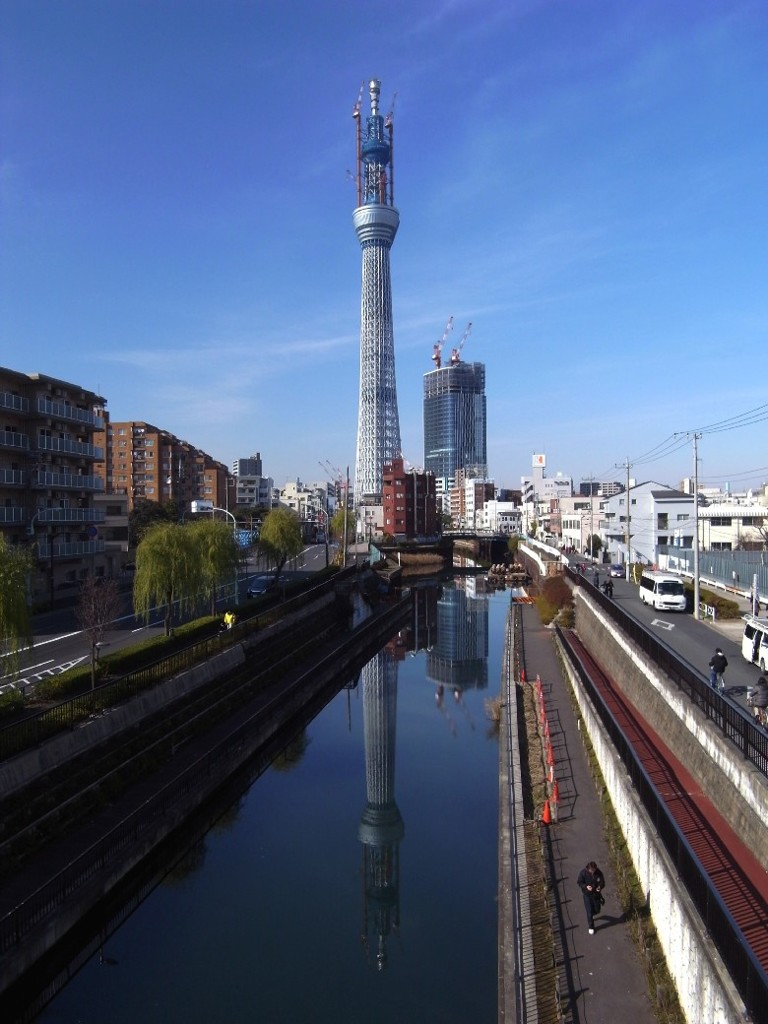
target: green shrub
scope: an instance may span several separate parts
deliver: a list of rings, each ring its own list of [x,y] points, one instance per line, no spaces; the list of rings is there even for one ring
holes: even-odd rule
[[[733,620],[738,619],[743,615],[738,603],[720,593],[700,587],[699,597],[701,602],[714,607],[716,619]],[[693,583],[686,582],[685,586],[689,610],[693,610],[693,604],[694,590]]]
[[[91,689],[91,669],[90,660],[62,673],[42,680],[35,685],[34,692],[34,700],[44,702],[65,700]],[[97,666],[96,675],[96,684],[102,681],[106,671],[105,667],[101,663]]]
[[[10,690],[0,694],[0,719],[6,720],[14,715],[23,709],[24,703],[23,694],[17,690]]]
[[[572,629],[575,624],[575,612],[573,606],[565,606],[561,609],[558,620],[559,624],[566,629]]]

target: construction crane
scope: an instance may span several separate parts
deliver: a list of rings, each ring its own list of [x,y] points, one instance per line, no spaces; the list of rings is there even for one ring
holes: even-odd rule
[[[457,365],[461,360],[461,353],[464,345],[472,329],[472,322],[468,323],[463,335],[458,346],[452,350],[450,361],[451,365]]]
[[[453,327],[453,316],[451,316],[448,321],[443,335],[440,341],[435,344],[433,350],[432,359],[435,363],[435,368],[437,369],[441,368],[441,355],[442,349]]]

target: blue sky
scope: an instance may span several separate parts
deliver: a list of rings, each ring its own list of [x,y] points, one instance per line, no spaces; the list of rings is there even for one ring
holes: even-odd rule
[[[75,381],[106,396],[112,419],[147,419],[228,463],[258,451],[275,482],[322,477],[319,460],[354,472],[359,370],[360,250],[353,230],[355,137],[352,110],[362,79],[380,78],[384,110],[395,100],[395,199],[402,221],[391,255],[398,392],[404,456],[422,464],[422,378],[449,316],[455,316],[454,343],[471,320],[463,358],[487,364],[489,474],[502,486],[518,486],[535,452],[547,453],[548,473],[623,480],[628,459],[633,477],[674,484],[693,471],[691,443],[676,434],[700,429],[700,481],[742,488],[768,480],[765,349],[768,320],[768,131],[768,3],[733,0],[463,0],[317,1],[269,0],[5,0],[0,10],[0,201],[0,334],[3,365]]]

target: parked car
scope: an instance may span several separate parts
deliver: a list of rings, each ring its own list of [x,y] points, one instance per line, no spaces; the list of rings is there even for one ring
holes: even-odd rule
[[[625,570],[623,565],[619,564],[611,564],[609,572],[610,576],[616,578],[623,578],[625,575]]]
[[[260,596],[267,592],[272,582],[273,577],[269,576],[260,576],[251,580],[247,590],[247,597],[250,599]]]

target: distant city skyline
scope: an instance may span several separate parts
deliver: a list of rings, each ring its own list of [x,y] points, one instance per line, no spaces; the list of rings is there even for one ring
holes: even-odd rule
[[[360,251],[351,219],[355,207],[353,107],[362,81],[375,77],[383,82],[382,110],[395,110],[394,191],[402,220],[392,265],[394,347],[403,456],[416,466],[423,462],[422,379],[448,317],[474,325],[462,358],[486,365],[488,474],[500,487],[518,487],[535,451],[547,452],[549,467],[574,479],[623,479],[627,459],[633,477],[675,484],[694,473],[688,432],[701,430],[699,483],[745,489],[768,480],[765,386],[749,365],[762,352],[768,321],[765,99],[768,94],[768,6],[745,0],[657,0],[614,5],[603,0],[447,3],[395,0],[379,13],[362,4],[312,5],[217,3],[186,5],[7,0],[3,7],[4,69],[0,174],[0,334],[6,367],[63,378],[105,396],[112,419],[153,422],[226,465],[258,449],[273,480],[318,479],[318,460],[354,471],[359,371]]]

